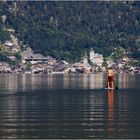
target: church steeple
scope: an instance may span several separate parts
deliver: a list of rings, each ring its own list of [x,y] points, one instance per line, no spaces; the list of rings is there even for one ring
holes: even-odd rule
[[[85,49],[85,56],[83,57],[87,58],[88,56],[87,55],[87,51]]]

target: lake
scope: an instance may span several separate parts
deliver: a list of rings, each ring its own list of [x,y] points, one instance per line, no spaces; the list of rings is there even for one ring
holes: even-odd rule
[[[139,85],[140,79],[140,75],[120,74],[115,76],[115,84],[120,88],[117,90],[105,90],[106,84],[106,75],[102,73],[98,73],[96,74],[53,74],[45,75],[37,74],[39,75],[21,74],[17,75],[11,74],[0,75],[0,138],[4,139],[8,138],[19,139],[23,138],[26,139],[57,139],[55,138],[64,139],[91,139],[95,138],[98,139],[102,138],[107,139],[113,138],[124,139],[129,138],[133,139],[140,138],[140,89]]]

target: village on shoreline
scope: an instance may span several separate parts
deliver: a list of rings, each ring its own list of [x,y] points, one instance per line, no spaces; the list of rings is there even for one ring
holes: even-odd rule
[[[110,67],[111,66],[116,73],[124,73],[122,72],[131,73],[139,73],[140,75],[140,67],[133,66],[131,62],[136,61],[136,60],[126,57],[126,56],[116,61],[116,62],[111,59],[107,59],[106,61],[102,54],[96,53],[94,51],[92,47],[87,53],[85,50],[85,55],[80,59],[82,60],[76,63],[70,63],[64,60],[59,61],[54,58],[50,56],[46,56],[46,57],[41,54],[34,53],[30,47],[26,47],[26,49],[22,50],[21,49],[20,44],[18,40],[13,34],[14,30],[8,30],[11,34],[11,40],[9,40],[2,44],[3,50],[8,52],[9,56],[8,56],[11,61],[16,62],[17,62],[15,66],[11,66],[6,62],[1,61],[0,64],[0,72],[1,74],[6,73],[10,73],[15,74],[22,73],[39,74],[43,74],[64,73],[62,74],[71,73],[76,73],[74,74],[83,73],[89,73],[102,72],[106,72],[109,66]],[[16,54],[20,54],[20,59],[17,58]]]

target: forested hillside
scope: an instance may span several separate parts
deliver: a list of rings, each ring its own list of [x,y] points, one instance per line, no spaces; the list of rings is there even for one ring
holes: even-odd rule
[[[11,28],[15,29],[15,33],[18,38],[24,42],[24,44],[29,45],[36,52],[41,53],[45,55],[51,55],[59,59],[63,59],[76,61],[83,55],[85,50],[93,47],[96,52],[101,53],[105,56],[107,56],[117,47],[122,47],[126,49],[128,53],[128,55],[138,59],[140,58],[140,1],[135,2],[131,1],[127,2],[123,1],[116,2],[118,1],[89,1],[85,2],[75,1],[70,1],[66,2],[60,1],[44,1],[40,2],[38,1],[34,2],[28,1],[20,1],[12,2],[0,1],[0,12],[1,16],[6,15],[5,23],[3,23],[1,19],[0,25],[2,28],[5,24],[6,28]]]

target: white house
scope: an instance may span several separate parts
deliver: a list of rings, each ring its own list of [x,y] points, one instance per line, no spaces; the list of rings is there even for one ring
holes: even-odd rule
[[[94,63],[99,66],[101,67],[103,62],[103,56],[101,54],[95,53],[94,60],[93,58],[93,63]]]
[[[13,48],[12,51],[14,53],[19,51],[15,48]]]
[[[6,41],[5,44],[7,47],[12,47],[13,45],[13,43],[9,41]]]
[[[98,53],[94,53],[93,47],[92,49],[91,47],[89,54],[89,58],[92,63],[97,65],[101,67],[104,60],[103,59],[103,55],[102,55]]]
[[[16,57],[14,56],[9,56],[9,59],[13,61],[17,60],[16,59]]]

